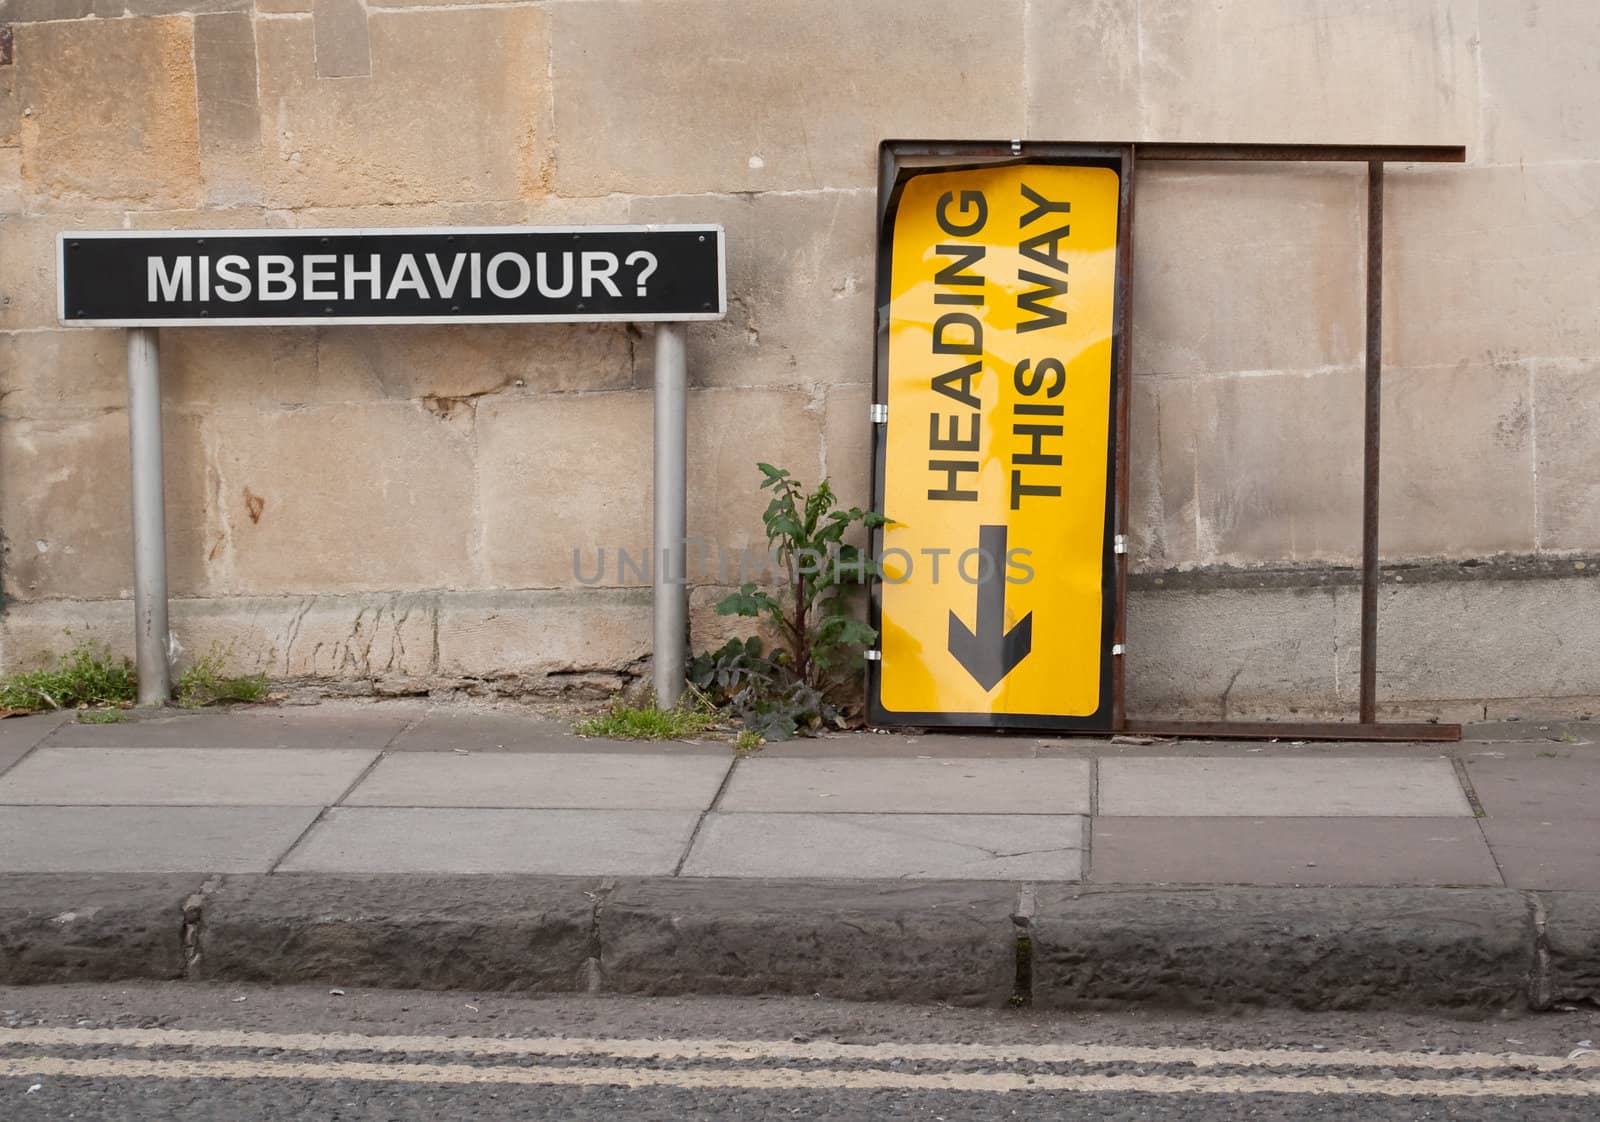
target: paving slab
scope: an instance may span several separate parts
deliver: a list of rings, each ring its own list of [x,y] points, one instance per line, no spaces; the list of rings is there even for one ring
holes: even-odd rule
[[[133,872],[166,873],[193,872],[232,873],[266,872],[315,818],[320,809],[312,807],[162,807],[0,806],[0,850],[8,872]]]
[[[1515,888],[1600,891],[1600,827],[1593,818],[1553,818],[1548,820],[1486,818],[1480,823],[1508,885]]]
[[[1087,814],[1090,809],[1090,764],[1084,760],[900,758],[896,759],[770,758],[756,756],[739,762],[718,809],[731,812],[904,813],[951,814]]]
[[[1405,816],[1471,816],[1473,812],[1448,759],[1287,759],[1258,756],[1235,758],[1154,758],[1103,760],[1099,766],[1098,814],[1109,816],[1376,817]]]
[[[0,721],[0,774],[4,773],[68,718],[69,714],[57,712],[8,718]]]
[[[334,749],[178,749],[66,748],[46,747],[37,750],[0,779],[0,804],[190,806],[322,806],[336,801],[378,755],[377,751]]]
[[[129,719],[109,725],[65,723],[48,738],[49,747],[183,748],[252,748],[363,749],[375,751],[383,748],[414,718],[414,714],[392,713],[355,714],[323,714],[312,708],[297,707],[279,710],[238,712],[220,711],[162,711],[157,715],[130,714]]]
[[[1492,856],[1475,820],[1450,818],[1245,818],[1199,817],[1161,818],[1116,817],[1095,819],[1092,831],[1090,880],[1105,884],[1195,884],[1364,886],[1499,886],[1502,882]]]
[[[1586,719],[1558,720],[1510,720],[1475,722],[1463,726],[1463,741],[1531,741],[1569,743],[1575,740],[1593,742],[1600,741],[1600,721]]]
[[[1582,819],[1600,823],[1600,756],[1589,754],[1581,757],[1536,756],[1532,758],[1506,759],[1471,757],[1466,760],[1467,772],[1480,802],[1490,818]]]
[[[577,754],[457,755],[453,753],[404,753],[386,756],[342,803],[348,806],[696,810],[708,810],[733,761],[731,755],[661,756],[646,752],[627,754]]]
[[[859,879],[876,878],[1071,881],[1082,877],[1085,818],[1074,815],[985,815],[722,813],[707,816],[683,870],[683,876]]]
[[[538,810],[343,807],[332,810],[279,867],[284,872],[408,873],[520,873],[569,876],[672,875],[699,821],[698,813],[675,811]]]

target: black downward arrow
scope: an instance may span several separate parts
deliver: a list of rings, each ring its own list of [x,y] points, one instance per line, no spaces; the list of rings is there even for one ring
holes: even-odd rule
[[[1005,611],[1007,548],[1007,527],[1003,525],[982,525],[979,537],[980,559],[977,604],[976,631],[969,629],[954,611],[950,612],[948,650],[985,691],[992,689],[1031,652],[1031,612],[1016,623],[1008,634],[1005,630]]]

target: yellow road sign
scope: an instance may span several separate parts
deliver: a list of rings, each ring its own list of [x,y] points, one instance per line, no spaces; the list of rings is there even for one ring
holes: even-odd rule
[[[877,615],[882,647],[871,683],[872,719],[884,723],[1075,724],[1109,721],[1112,598],[1111,493],[1113,358],[1120,182],[1116,168],[1083,164],[1032,163],[918,172],[903,180],[887,216],[887,331],[879,399],[888,409],[880,439],[882,512],[890,519],[878,553],[883,573]]]

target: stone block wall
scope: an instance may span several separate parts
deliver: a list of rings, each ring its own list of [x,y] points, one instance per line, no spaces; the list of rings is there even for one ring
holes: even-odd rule
[[[123,339],[118,332],[63,328],[55,322],[53,238],[70,229],[719,222],[729,230],[729,319],[691,328],[690,534],[731,551],[760,541],[757,459],[832,479],[850,502],[868,502],[876,144],[888,137],[1466,144],[1468,166],[1391,167],[1387,180],[1383,552],[1396,567],[1383,589],[1381,692],[1392,713],[1462,716],[1527,708],[1583,710],[1600,698],[1600,439],[1600,70],[1600,11],[1585,0],[762,0],[0,0],[0,243],[0,665],[15,669],[88,634],[126,648],[131,580]],[[354,689],[424,689],[457,684],[532,691],[612,685],[638,673],[649,652],[649,592],[615,562],[649,547],[650,461],[649,329],[597,326],[164,330],[170,557],[176,634],[190,653],[221,643],[242,667]],[[1130,708],[1148,714],[1344,713],[1354,706],[1356,589],[1338,575],[1359,553],[1364,179],[1358,167],[1169,165],[1141,169],[1136,239]],[[705,586],[693,593],[697,645],[723,636]]]

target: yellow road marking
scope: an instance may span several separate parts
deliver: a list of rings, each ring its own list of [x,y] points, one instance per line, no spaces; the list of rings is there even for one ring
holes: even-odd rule
[[[41,1047],[202,1048],[270,1049],[298,1052],[372,1051],[387,1054],[430,1054],[557,1057],[601,1056],[619,1059],[658,1059],[712,1061],[797,1061],[881,1063],[893,1061],[1154,1064],[1194,1066],[1388,1068],[1548,1072],[1600,1066],[1600,1054],[1590,1053],[1571,1060],[1559,1055],[1361,1051],[1268,1050],[1065,1044],[882,1043],[866,1044],[748,1040],[672,1039],[613,1039],[562,1037],[494,1038],[424,1035],[372,1035],[348,1033],[284,1033],[232,1030],[32,1028],[0,1029],[0,1046],[11,1044]]]
[[[625,1067],[519,1067],[430,1064],[328,1063],[246,1060],[75,1059],[48,1056],[0,1059],[0,1077],[135,1078],[173,1080],[333,1080],[422,1084],[662,1087],[691,1089],[904,1090],[1000,1093],[1039,1091],[1089,1093],[1363,1095],[1456,1098],[1549,1096],[1600,1097],[1600,1082],[1578,1079],[1355,1079],[1338,1076],[1235,1075],[1068,1075],[1008,1073],[905,1073],[874,1069],[812,1069],[760,1068],[667,1070]]]

